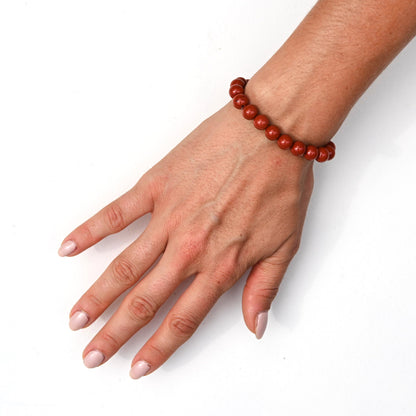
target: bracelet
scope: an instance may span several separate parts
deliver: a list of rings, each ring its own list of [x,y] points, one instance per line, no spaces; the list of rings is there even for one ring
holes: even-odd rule
[[[229,92],[230,96],[233,100],[234,107],[238,109],[242,109],[243,117],[248,120],[252,120],[255,127],[260,130],[265,130],[265,134],[266,138],[272,141],[276,140],[279,147],[284,150],[290,149],[293,155],[298,156],[302,156],[308,160],[316,160],[321,163],[334,158],[336,148],[335,144],[331,141],[324,146],[318,147],[306,144],[301,141],[294,141],[288,134],[281,134],[281,130],[275,125],[270,123],[269,117],[259,113],[258,107],[250,103],[245,91],[245,87],[248,81],[242,77],[238,77],[231,82]]]

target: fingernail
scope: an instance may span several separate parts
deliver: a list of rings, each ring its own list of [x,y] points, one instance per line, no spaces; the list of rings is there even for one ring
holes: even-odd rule
[[[130,377],[134,379],[137,379],[143,376],[148,372],[150,368],[150,364],[149,364],[145,361],[139,361],[131,368],[130,373]]]
[[[71,240],[68,240],[62,244],[58,251],[58,255],[62,257],[66,256],[72,253],[77,247],[75,242]]]
[[[104,357],[103,353],[97,350],[93,350],[88,353],[84,359],[84,363],[87,368],[93,368],[98,366],[104,361]]]
[[[256,327],[255,332],[257,340],[258,339],[262,338],[263,335],[266,329],[268,318],[268,311],[264,311],[264,312],[259,313],[256,318]]]
[[[69,324],[70,329],[74,331],[78,330],[84,327],[87,323],[89,319],[89,318],[86,312],[82,311],[77,311],[70,317]]]

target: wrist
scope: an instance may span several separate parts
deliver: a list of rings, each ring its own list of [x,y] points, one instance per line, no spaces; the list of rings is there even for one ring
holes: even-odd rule
[[[282,133],[281,129],[273,123],[267,115],[261,113],[256,105],[253,104],[245,93],[245,90],[248,80],[242,77],[238,77],[230,83],[229,95],[233,100],[233,106],[242,111],[243,117],[247,120],[252,120],[254,127],[259,130],[264,130],[265,137],[271,141],[276,141],[279,147],[283,150],[289,150],[295,156],[303,157],[309,161],[316,160],[321,163],[332,159],[335,155],[335,144],[331,141],[322,146],[314,146],[313,144],[294,139],[286,133]]]
[[[342,94],[337,94],[337,100],[328,100],[326,87],[319,81],[320,77],[319,72],[303,74],[296,73],[296,64],[291,65],[286,61],[284,70],[279,72],[279,68],[273,68],[273,72],[267,68],[267,64],[251,78],[246,87],[246,93],[250,100],[258,106],[262,114],[266,114],[284,133],[290,135],[293,139],[317,146],[322,146],[328,143],[338,130],[350,109]]]
[[[347,6],[342,2],[331,0],[320,0],[279,50],[251,79],[247,86],[246,93],[250,100],[258,105],[262,113],[266,115],[286,133],[299,140],[319,146],[329,141],[335,134],[355,103],[377,76],[416,33],[416,11],[411,0],[396,2],[388,0],[351,0]]]

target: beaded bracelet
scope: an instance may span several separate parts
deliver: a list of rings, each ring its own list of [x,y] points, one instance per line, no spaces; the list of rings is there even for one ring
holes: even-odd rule
[[[260,113],[257,107],[250,103],[245,91],[245,87],[248,81],[242,77],[238,77],[231,82],[229,92],[230,96],[233,100],[234,107],[238,109],[242,109],[243,117],[248,120],[252,120],[255,127],[260,130],[265,130],[265,134],[266,138],[273,141],[276,140],[279,147],[284,150],[290,149],[293,155],[298,156],[302,156],[308,160],[316,160],[322,162],[333,159],[335,155],[336,145],[331,141],[324,146],[318,147],[306,144],[301,141],[294,141],[288,134],[281,134],[281,130],[275,125],[271,124],[268,117]]]

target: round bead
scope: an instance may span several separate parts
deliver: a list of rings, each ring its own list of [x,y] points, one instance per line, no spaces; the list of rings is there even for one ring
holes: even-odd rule
[[[305,152],[304,157],[305,159],[310,160],[314,160],[318,155],[318,148],[312,145],[308,145]]]
[[[329,146],[333,148],[335,152],[336,149],[336,146],[334,142],[331,141],[330,140],[326,146],[329,147]]]
[[[255,106],[250,104],[246,106],[245,106],[243,110],[243,117],[248,120],[251,120],[255,118],[258,114],[258,108]]]
[[[333,146],[327,145],[326,148],[328,151],[329,155],[328,160],[332,160],[334,158],[335,154],[335,150]]]
[[[280,131],[278,127],[274,125],[270,125],[266,128],[265,132],[265,136],[270,140],[276,140],[280,135]]]
[[[269,120],[267,116],[263,115],[258,115],[254,118],[254,122],[253,122],[255,127],[260,130],[263,130],[267,128],[269,124]]]
[[[234,95],[233,102],[234,106],[238,109],[240,109],[244,106],[249,104],[249,100],[247,96],[244,94],[239,94],[235,96]]]
[[[325,147],[319,147],[319,151],[318,155],[316,159],[319,162],[323,162],[327,161],[329,157],[329,153],[327,148]]]
[[[301,156],[305,153],[306,147],[304,143],[300,141],[296,141],[291,148],[292,155],[293,154],[297,156]]]
[[[277,143],[280,148],[284,150],[291,148],[291,147],[293,143],[293,139],[289,136],[285,134],[283,135],[281,135],[277,141]]]
[[[236,85],[234,84],[239,85],[243,87],[246,85],[246,81],[243,77],[239,77],[235,79],[230,83],[230,86],[234,85]]]
[[[233,86],[232,84],[229,90],[229,94],[231,98],[235,98],[233,97],[239,94],[243,94],[244,93],[244,89],[241,85],[235,84]]]

